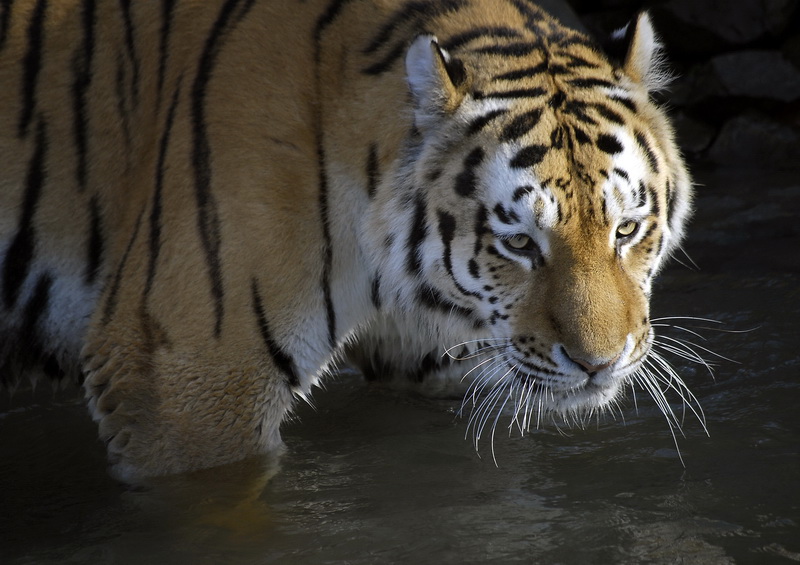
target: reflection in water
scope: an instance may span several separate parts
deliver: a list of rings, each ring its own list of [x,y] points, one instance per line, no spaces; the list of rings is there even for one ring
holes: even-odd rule
[[[300,405],[296,419],[284,428],[288,449],[280,461],[259,461],[130,487],[118,484],[106,475],[104,452],[77,390],[52,394],[47,386],[0,400],[0,559],[4,564],[189,562],[196,563],[422,562],[439,563],[530,562],[579,563],[783,563],[800,560],[800,486],[798,380],[797,320],[800,315],[800,271],[795,206],[800,188],[793,178],[771,177],[772,184],[750,192],[756,177],[717,174],[702,176],[697,217],[686,249],[701,271],[673,264],[655,288],[654,316],[689,316],[722,321],[722,330],[701,322],[697,343],[734,360],[727,361],[702,353],[715,364],[713,378],[703,366],[672,358],[705,411],[710,437],[689,413],[677,442],[686,465],[682,466],[667,426],[652,400],[640,391],[617,416],[584,430],[542,429],[524,437],[497,435],[497,468],[488,453],[476,454],[464,438],[466,421],[456,417],[458,401],[430,400],[364,386],[351,375],[344,375],[315,395],[316,409]],[[682,404],[672,399],[679,420]]]

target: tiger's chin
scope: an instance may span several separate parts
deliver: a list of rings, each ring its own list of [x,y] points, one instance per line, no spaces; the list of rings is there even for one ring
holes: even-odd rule
[[[569,387],[562,384],[556,386],[546,382],[541,383],[543,402],[541,410],[551,413],[555,416],[560,416],[569,421],[571,417],[580,421],[597,413],[602,412],[619,400],[622,391],[628,379],[623,376],[612,375],[600,381],[595,378],[589,378],[579,379],[575,386]]]
[[[473,380],[463,402],[461,412],[468,416],[468,426],[476,449],[480,449],[479,440],[488,436],[492,442],[498,428],[516,429],[523,435],[532,430],[552,424],[558,426],[581,427],[604,414],[620,410],[620,404],[625,388],[631,386],[643,362],[643,356],[633,362],[607,368],[594,374],[578,371],[526,370],[518,361],[507,359],[502,364],[502,368],[484,372]]]

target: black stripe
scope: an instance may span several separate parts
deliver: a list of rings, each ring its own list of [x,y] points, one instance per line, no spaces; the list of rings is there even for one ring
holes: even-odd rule
[[[440,209],[437,210],[439,230],[439,234],[443,244],[444,249],[443,262],[446,270],[458,291],[464,295],[477,297],[479,299],[483,298],[481,294],[467,290],[458,281],[453,270],[451,245],[455,235],[456,224],[455,217],[446,211]]]
[[[480,131],[493,120],[498,117],[505,115],[508,111],[505,109],[495,109],[486,114],[473,119],[468,126],[466,134],[469,136],[476,134]]]
[[[7,36],[11,18],[13,5],[14,0],[0,0],[0,49],[2,49],[5,43]]]
[[[569,100],[564,104],[563,111],[574,116],[584,123],[593,126],[598,125],[597,121],[587,113],[587,105],[581,101],[573,100]]]
[[[390,39],[394,29],[411,21],[418,35],[424,33],[423,23],[429,22],[434,18],[446,13],[458,10],[467,3],[466,0],[446,0],[438,2],[414,2],[404,5],[402,9],[397,11],[367,46],[363,49],[363,54],[371,54],[377,51]],[[408,44],[406,36],[395,42],[390,50],[378,61],[363,69],[364,74],[375,76],[390,70],[394,63],[402,57],[407,50]]]
[[[635,192],[637,200],[637,206],[639,207],[644,206],[647,202],[647,197],[648,191],[645,185],[644,181],[640,181],[638,186]]]
[[[648,185],[647,187],[649,199],[651,204],[651,213],[656,216],[660,216],[660,205],[658,195],[655,189],[652,185]]]
[[[533,191],[535,187],[529,186],[522,186],[517,188],[516,188],[512,196],[512,200],[515,202],[518,202]]]
[[[613,135],[605,134],[599,134],[596,141],[596,146],[602,151],[609,154],[616,154],[623,151],[623,146],[618,139],[618,138]]]
[[[421,270],[421,244],[428,235],[428,231],[426,219],[426,205],[422,196],[418,194],[415,200],[415,205],[412,223],[412,227],[409,233],[406,247],[408,251],[406,266],[408,272],[413,275],[418,275]]]
[[[76,179],[79,190],[84,191],[88,183],[88,92],[92,78],[92,63],[94,54],[95,34],[95,0],[84,0],[81,11],[81,17],[83,40],[74,53],[72,64],[74,79],[71,86],[71,92],[73,100],[73,124],[75,148],[77,161],[76,166]]]
[[[232,20],[240,0],[226,0],[207,38],[199,63],[192,91],[192,106],[191,110],[193,139],[192,158],[195,180],[195,194],[198,213],[198,230],[207,262],[211,293],[214,303],[214,336],[218,338],[221,334],[224,311],[224,292],[220,252],[221,244],[220,221],[216,202],[211,191],[211,152],[205,118],[205,106],[206,90],[212,75],[216,61],[223,44],[224,36],[235,23]]]
[[[331,275],[333,260],[333,253],[329,222],[328,185],[326,166],[326,156],[324,146],[322,116],[322,108],[318,105],[315,110],[314,123],[318,173],[318,188],[319,192],[318,203],[324,243],[323,256],[323,266],[320,285],[321,283],[326,312],[328,335],[328,341],[331,347],[336,347],[336,319],[331,286]],[[320,68],[322,53],[322,37],[328,27],[333,24],[343,8],[350,0],[333,0],[322,15],[318,19],[315,25],[313,37],[314,44],[315,84],[317,99],[322,99],[321,93],[322,89],[320,73]]]
[[[575,31],[563,28],[557,28],[554,30],[543,25],[547,19],[543,17],[544,12],[540,9],[527,1],[523,0],[509,0],[525,18],[526,16],[526,27],[537,36],[546,36],[548,41],[557,43],[559,47],[565,48],[575,45],[581,45],[589,48],[594,51],[598,51],[597,46],[589,39]]]
[[[524,57],[529,55],[535,51],[541,49],[541,44],[537,42],[514,42],[512,43],[495,45],[491,45],[479,47],[472,50],[473,52],[484,55],[498,55],[504,57]]]
[[[480,268],[478,264],[474,258],[470,258],[468,262],[468,271],[472,277],[476,279],[480,279]]]
[[[534,166],[541,162],[544,158],[548,151],[548,147],[544,145],[534,144],[521,149],[510,162],[510,166],[516,168],[526,168]]]
[[[474,256],[478,256],[482,249],[483,245],[482,238],[485,234],[490,233],[490,229],[488,225],[488,209],[481,204],[476,211],[474,228],[475,242],[473,253]]]
[[[332,24],[338,16],[344,6],[352,0],[333,0],[328,6],[325,12],[317,20],[313,36],[314,44],[314,59],[315,65],[319,65],[321,58],[321,41],[322,35],[328,26]]]
[[[554,109],[558,109],[565,103],[566,99],[566,94],[562,91],[558,90],[551,96],[547,103],[549,107]]]
[[[527,29],[533,32],[537,35],[544,35],[544,31],[539,25],[542,21],[543,12],[537,7],[530,3],[529,0],[509,0],[526,20],[526,25]]]
[[[591,137],[582,129],[574,126],[570,128],[576,141],[580,144],[583,145],[591,143]]]
[[[548,62],[544,61],[531,67],[524,68],[506,72],[494,77],[493,80],[505,80],[514,81],[537,76],[547,71],[548,66]]]
[[[131,94],[134,107],[138,106],[138,102],[140,85],[140,76],[139,63],[135,46],[135,29],[130,8],[131,6],[131,0],[119,0],[123,18],[125,33],[125,45],[128,57],[131,63],[132,77],[132,87]]]
[[[421,383],[425,381],[426,376],[430,375],[435,372],[441,370],[444,365],[449,364],[450,360],[449,357],[446,357],[440,362],[438,352],[428,352],[422,359],[418,367],[411,373],[409,373],[409,378],[412,382]]]
[[[333,263],[333,245],[330,230],[329,203],[328,197],[329,193],[326,158],[324,147],[323,134],[318,131],[317,139],[318,180],[319,192],[319,205],[324,244],[323,255],[323,266],[321,283],[326,310],[328,334],[328,341],[332,348],[336,346],[336,318],[332,295],[331,280],[331,275]]]
[[[371,287],[371,299],[372,303],[376,310],[380,310],[382,306],[382,301],[380,291],[381,279],[380,275],[376,274],[372,280]]]
[[[504,127],[500,135],[500,142],[510,142],[522,137],[531,131],[539,122],[543,111],[539,108],[532,110],[515,117],[508,125]]]
[[[566,54],[571,59],[567,64],[568,67],[572,69],[575,68],[597,68],[600,66],[593,62],[588,61],[576,55],[572,54]]]
[[[552,129],[550,135],[550,148],[561,149],[564,143],[565,131],[563,127],[559,125]]]
[[[656,257],[660,255],[663,249],[664,243],[664,236],[663,232],[661,233],[660,233],[657,241],[654,254]]]
[[[237,25],[246,17],[250,10],[253,6],[257,0],[244,0],[244,4],[240,8],[238,13],[234,16],[235,18],[234,24]]]
[[[41,333],[39,331],[39,325],[42,317],[48,307],[50,299],[50,292],[53,282],[52,277],[46,273],[39,276],[33,292],[25,307],[22,317],[22,323],[18,335],[19,344],[26,349],[31,349],[35,352],[34,355],[41,354],[41,349],[44,345]]]
[[[476,147],[466,156],[463,162],[463,170],[456,176],[455,183],[455,189],[456,193],[463,197],[471,197],[474,193],[477,187],[477,179],[476,170],[481,164],[485,156],[484,150],[480,147]]]
[[[567,67],[561,64],[549,62],[548,67],[548,72],[552,75],[566,75],[573,74],[571,70]]]
[[[157,98],[160,99],[164,84],[167,63],[169,55],[169,49],[170,43],[169,39],[173,21],[175,0],[162,0],[161,18],[162,18],[159,34],[159,58],[157,88]]]
[[[628,173],[622,169],[616,167],[613,169],[613,173],[619,176],[625,180],[628,181],[630,180],[629,177]]]
[[[477,318],[473,310],[459,305],[447,299],[436,289],[426,284],[422,284],[418,289],[416,295],[418,302],[427,307],[447,315],[455,314],[471,320],[476,328],[482,327],[484,325],[482,321]]]
[[[473,98],[476,100],[491,98],[533,98],[540,97],[548,93],[543,87],[534,87],[532,88],[528,88],[514,89],[506,91],[498,91],[485,93],[477,91],[472,94]]]
[[[117,65],[115,81],[115,93],[117,101],[117,110],[119,114],[121,125],[126,146],[129,152],[132,143],[132,139],[130,125],[130,113],[128,107],[128,98],[126,92],[126,67],[122,53],[117,56]]]
[[[596,52],[601,51],[595,42],[579,33],[568,30],[568,32],[556,38],[558,46],[563,49],[568,49],[575,46],[580,46]]]
[[[453,35],[441,44],[445,50],[455,50],[470,42],[480,38],[519,38],[521,34],[516,30],[511,28],[500,26],[480,26]]]
[[[598,78],[588,77],[583,77],[566,80],[567,84],[581,89],[603,87],[608,88],[612,88],[616,86],[615,84],[607,80]]]
[[[495,214],[501,222],[507,225],[511,225],[518,224],[520,220],[519,216],[512,210],[507,210],[501,203],[497,203],[493,210]]]
[[[386,56],[377,62],[363,69],[362,73],[373,76],[382,74],[390,70],[394,63],[401,58],[406,51],[407,47],[406,42],[398,42],[388,53]]]
[[[36,102],[36,92],[41,64],[41,58],[44,39],[44,23],[47,0],[38,0],[33,10],[27,31],[28,44],[26,53],[22,60],[21,102],[22,108],[18,125],[18,137],[24,137],[33,118]]]
[[[95,194],[90,200],[89,207],[90,223],[87,250],[87,264],[84,277],[87,285],[92,285],[97,279],[103,259],[104,249],[104,241],[102,219],[101,212],[97,196]]]
[[[252,298],[252,306],[263,341],[270,355],[278,369],[285,375],[287,384],[292,388],[296,388],[300,386],[300,382],[297,374],[295,370],[293,360],[275,340],[272,335],[269,327],[261,296],[259,290],[257,281],[253,279],[251,284]]]
[[[642,237],[640,241],[644,241],[648,239],[652,234],[656,228],[657,227],[657,223],[655,222],[651,222],[647,229],[645,233]]]
[[[160,140],[153,201],[149,219],[150,224],[149,241],[149,254],[147,275],[144,293],[145,301],[150,293],[154,282],[158,259],[161,248],[162,216],[164,176],[166,167],[166,160],[173,123],[180,92],[180,84],[174,92],[169,108],[162,136]]]
[[[378,162],[378,152],[376,143],[372,143],[369,148],[366,167],[367,187],[368,195],[370,199],[373,198],[376,192],[379,179]]]
[[[675,209],[677,204],[677,200],[676,196],[675,191],[672,186],[672,183],[668,180],[665,187],[666,189],[667,215],[667,221],[670,226],[675,213]]]
[[[650,168],[653,173],[658,174],[660,170],[658,158],[653,150],[646,137],[641,131],[635,131],[635,138],[638,144],[645,154]]]
[[[602,117],[610,121],[619,125],[623,125],[625,121],[621,114],[613,110],[604,104],[600,103],[596,103],[591,105],[598,113]]]
[[[48,146],[44,122],[39,121],[36,134],[35,147],[27,172],[25,190],[22,204],[18,230],[6,253],[3,268],[3,295],[6,308],[11,309],[17,301],[20,289],[30,270],[35,251],[36,237],[34,223],[34,217],[46,178],[45,162]]]
[[[116,308],[118,301],[119,290],[127,261],[134,244],[137,238],[141,223],[143,212],[142,210],[137,217],[133,231],[114,275],[108,287],[108,292],[103,310],[102,324],[106,325],[110,322]]]
[[[611,94],[608,98],[617,102],[624,106],[633,113],[637,113],[637,108],[635,103],[631,99],[615,94]]]
[[[362,51],[363,54],[368,55],[376,52],[390,40],[395,30],[409,22],[429,22],[434,18],[446,13],[456,11],[467,4],[466,0],[440,0],[436,1],[429,0],[404,3],[400,8],[393,13]]]

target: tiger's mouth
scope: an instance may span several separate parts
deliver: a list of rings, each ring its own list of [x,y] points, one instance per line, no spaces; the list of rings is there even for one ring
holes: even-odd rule
[[[503,345],[487,348],[494,351],[483,363],[462,403],[461,412],[470,414],[466,434],[471,435],[476,450],[483,435],[489,435],[493,456],[495,434],[498,428],[506,427],[510,433],[516,430],[522,435],[553,422],[560,429],[562,425],[581,428],[607,414],[622,414],[623,391],[640,389],[650,396],[664,416],[677,445],[676,431],[681,432],[681,421],[670,405],[667,394],[677,395],[683,406],[695,415],[705,430],[705,418],[696,398],[674,369],[668,364],[659,351],[660,344],[650,328],[642,338],[626,347],[618,361],[592,374],[583,370],[576,364],[559,363],[559,358],[531,357],[514,347],[511,340],[504,340]]]
[[[517,386],[533,391],[542,398],[537,400],[537,410],[562,414],[575,414],[602,409],[617,398],[620,391],[629,380],[630,371],[620,371],[613,366],[591,374],[578,370],[555,373],[551,371],[541,372],[515,371],[513,378],[518,382]],[[512,363],[509,368],[515,367]]]
[[[533,360],[529,358],[523,358],[520,352],[514,349],[505,353],[505,363],[509,371],[508,376],[520,382],[522,386],[539,386],[554,395],[573,396],[583,394],[593,395],[600,394],[609,389],[617,389],[629,380],[630,376],[637,371],[646,359],[650,349],[647,342],[639,345],[626,347],[618,360],[607,366],[594,370],[588,370],[562,355],[560,359]]]
[[[632,382],[647,357],[650,348],[646,342],[627,349],[618,361],[595,372],[588,372],[581,366],[567,359],[525,356],[509,342],[486,361],[472,383],[462,405],[462,412],[469,408],[470,413],[468,425],[476,444],[489,425],[493,437],[502,413],[510,415],[509,429],[516,428],[523,434],[551,420],[581,427],[590,419],[606,412],[619,411],[622,393]]]

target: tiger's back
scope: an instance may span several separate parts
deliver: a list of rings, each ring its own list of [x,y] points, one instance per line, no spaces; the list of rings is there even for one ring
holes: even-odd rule
[[[0,163],[0,257],[3,267],[0,366],[9,381],[31,357],[85,376],[86,398],[120,474],[155,474],[209,466],[274,449],[280,444],[279,426],[295,395],[306,395],[347,341],[367,335],[379,318],[396,319],[409,340],[408,352],[366,341],[369,358],[399,356],[398,370],[409,373],[430,350],[468,340],[542,334],[545,344],[574,341],[599,359],[633,331],[617,320],[606,324],[622,337],[592,342],[591,332],[552,330],[549,321],[524,320],[523,306],[537,312],[531,280],[544,289],[539,261],[504,251],[510,228],[561,233],[560,221],[574,208],[562,183],[598,185],[611,175],[614,147],[601,148],[608,125],[647,135],[635,158],[646,165],[650,150],[661,170],[622,172],[637,196],[649,250],[629,259],[639,291],[627,290],[646,320],[633,332],[646,343],[648,281],[679,238],[688,203],[688,180],[663,117],[650,104],[635,60],[625,69],[609,64],[583,36],[563,28],[525,2],[318,0],[311,2],[228,0],[146,3],[17,1],[0,16]],[[557,88],[589,73],[574,90],[619,88],[623,102],[576,104]],[[607,219],[631,198],[618,186],[614,209],[601,212],[595,187],[577,199]],[[565,312],[553,314],[569,326],[586,298],[567,295]],[[522,173],[531,186],[527,209],[515,212]],[[516,343],[516,350],[545,359],[552,353]],[[565,67],[552,46],[571,54],[573,65]],[[680,191],[679,207],[667,207],[668,191]],[[553,249],[576,244],[567,236],[553,239]],[[536,107],[555,117],[534,122]],[[619,382],[597,398],[615,397]],[[573,132],[559,141],[552,131]]]

